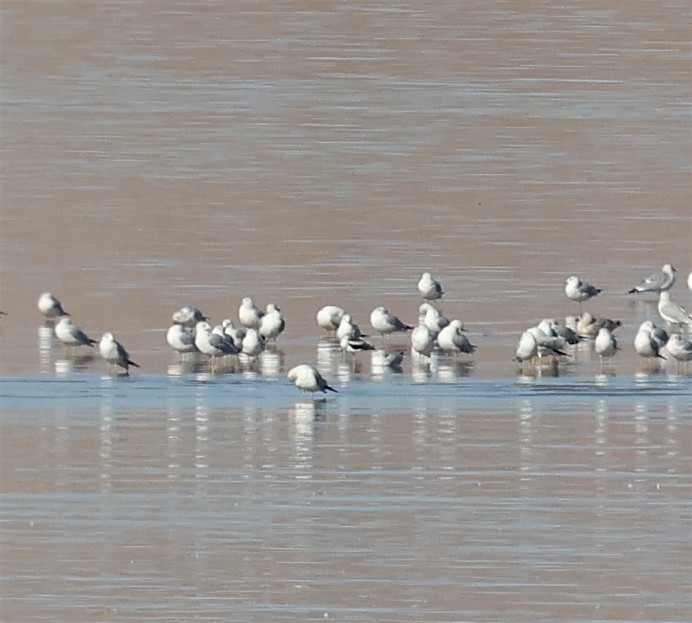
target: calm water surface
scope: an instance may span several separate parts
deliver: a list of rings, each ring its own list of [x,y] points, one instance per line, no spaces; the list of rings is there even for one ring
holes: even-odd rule
[[[658,316],[651,297],[634,300],[623,292],[668,261],[684,275],[692,268],[692,132],[688,2],[582,2],[569,7],[529,1],[437,3],[141,1],[67,2],[5,2],[0,9],[3,72],[0,99],[0,310],[0,428],[0,618],[9,621],[258,621],[690,621],[692,373],[667,362],[647,364],[630,347],[638,323]],[[370,309],[384,303],[409,323],[417,318],[416,280],[431,269],[447,290],[442,309],[450,317],[462,317],[479,351],[460,361],[437,357],[422,367],[406,359],[401,373],[378,372],[366,357],[346,361],[318,332],[313,315],[324,304],[342,304],[366,330]],[[241,298],[280,304],[288,330],[253,369],[181,365],[163,340],[171,312],[195,303],[216,322],[236,315]],[[603,368],[588,345],[575,349],[556,375],[523,374],[511,360],[520,330],[547,316],[561,318],[578,310],[561,289],[569,274],[578,274],[605,289],[587,308],[622,321],[622,351]],[[42,290],[53,290],[90,336],[113,330],[143,368],[130,378],[113,378],[99,360],[60,348],[38,314],[35,301]],[[316,364],[340,391],[322,403],[303,396],[284,379],[287,368],[305,360]],[[678,282],[672,296],[691,307],[690,293]]]

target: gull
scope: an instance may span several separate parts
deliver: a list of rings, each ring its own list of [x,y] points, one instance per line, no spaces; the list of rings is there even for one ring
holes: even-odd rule
[[[313,394],[318,391],[325,393],[329,391],[337,393],[337,390],[331,387],[318,371],[312,366],[308,364],[301,364],[291,369],[287,374],[287,378],[295,384],[295,386],[302,390]]]
[[[241,352],[251,360],[256,359],[265,349],[265,340],[256,329],[249,328],[242,340]]]
[[[440,332],[445,327],[451,323],[439,310],[429,303],[422,303],[419,308],[419,324],[424,324],[436,334]]]
[[[172,322],[176,324],[182,325],[193,329],[197,324],[199,322],[207,320],[207,317],[197,308],[192,306],[186,305],[172,315]]]
[[[439,282],[434,279],[433,278],[430,272],[424,272],[418,283],[418,289],[422,297],[427,301],[440,299],[444,293]]]
[[[167,343],[177,352],[181,355],[187,353],[194,352],[198,350],[195,344],[195,336],[192,329],[182,324],[172,324],[168,330],[166,336]]]
[[[572,345],[579,343],[582,339],[575,330],[567,326],[560,324],[557,320],[553,319],[545,318],[537,325],[540,330],[547,335],[551,335],[555,337],[561,337],[567,344]]]
[[[112,332],[105,332],[99,343],[99,351],[102,358],[112,365],[116,365],[125,369],[125,374],[129,376],[129,366],[140,367],[138,364],[129,359],[129,355],[121,343],[117,341]]]
[[[60,301],[49,292],[45,292],[38,298],[38,307],[40,311],[45,317],[50,319],[62,316],[69,316],[70,314],[65,311]]]
[[[568,353],[562,353],[563,349],[567,348],[568,344],[566,340],[551,329],[549,327],[548,331],[544,331],[539,324],[526,330],[534,336],[538,345],[538,355],[539,357],[545,354],[553,354],[549,352],[554,350],[566,355]],[[547,352],[542,352],[541,349],[547,349]]]
[[[448,354],[457,355],[460,353],[473,354],[476,350],[476,346],[471,343],[463,332],[463,324],[461,320],[456,319],[451,321],[449,325],[443,328],[437,336],[437,340],[438,344],[443,351]]]
[[[660,316],[671,325],[689,325],[692,321],[692,315],[688,313],[684,307],[677,303],[671,301],[670,292],[664,291],[659,294],[658,311]]]
[[[637,285],[628,291],[628,294],[647,292],[655,292],[659,293],[670,289],[674,284],[676,276],[676,269],[670,264],[665,264],[662,268],[661,272],[654,273],[644,279]]]
[[[330,335],[336,332],[345,313],[344,309],[333,305],[328,305],[323,307],[318,311],[316,316],[317,324],[326,331]]]
[[[424,356],[429,357],[434,349],[436,342],[435,335],[427,325],[424,324],[420,324],[414,328],[411,335],[411,341],[412,349],[417,353]]]
[[[571,300],[579,302],[581,310],[581,304],[585,301],[597,296],[602,290],[588,283],[582,281],[576,276],[570,276],[565,281],[565,293]]]
[[[656,339],[652,335],[651,331],[641,326],[634,339],[634,347],[637,354],[646,359],[651,359],[656,358],[665,359],[659,352],[662,347]]]
[[[242,349],[242,341],[246,334],[246,329],[244,328],[236,327],[231,319],[224,319],[222,322],[222,326],[224,333],[231,341],[238,352]]]
[[[621,321],[617,320],[613,320],[606,318],[596,318],[589,311],[581,313],[578,318],[576,326],[576,329],[579,336],[587,338],[595,338],[601,328],[605,327],[612,332],[622,325]]]
[[[683,362],[685,363],[685,369],[687,369],[687,362],[692,360],[692,341],[685,339],[679,334],[672,334],[666,345],[666,349],[670,354],[678,363],[678,365]]]
[[[355,340],[367,336],[362,333],[359,325],[354,322],[351,314],[343,314],[343,315],[336,331],[336,336],[340,343],[344,336],[348,337]]]
[[[266,311],[260,321],[259,329],[258,329],[260,336],[266,340],[272,339],[276,340],[281,333],[285,330],[285,320],[278,306],[273,303],[269,303],[266,307]]]
[[[259,329],[261,319],[265,314],[261,309],[257,308],[250,297],[244,297],[238,311],[239,322],[246,328]]]
[[[90,338],[78,327],[74,324],[69,316],[62,316],[55,327],[55,334],[59,341],[65,345],[73,348],[84,345],[89,346],[96,345],[97,341]]]
[[[551,355],[556,356],[560,355],[564,356],[568,356],[568,354],[556,347],[552,346],[548,343],[540,345],[535,333],[530,330],[525,330],[521,336],[515,354],[518,361],[522,362],[522,367],[525,362],[534,360],[537,356],[541,362],[543,356]]]
[[[662,348],[666,345],[669,339],[669,334],[665,329],[656,325],[651,320],[647,320],[642,322],[639,328],[639,331],[647,331],[651,335],[652,339],[656,341],[660,350]]]
[[[415,327],[404,323],[397,317],[389,312],[385,307],[379,306],[372,311],[370,317],[371,326],[378,332],[379,332],[383,339],[385,334],[390,334],[394,332],[398,332],[411,330]]]
[[[687,281],[687,285],[688,289],[692,290],[692,273],[691,271],[688,275]]]
[[[234,348],[231,342],[226,340],[223,336],[213,332],[210,324],[206,321],[201,321],[197,323],[195,330],[195,345],[200,352],[210,357],[213,370],[215,359],[230,354],[237,354],[238,351]]]
[[[595,352],[600,356],[601,364],[601,368],[603,365],[603,359],[613,357],[619,348],[618,345],[617,340],[607,327],[601,327],[595,339],[594,346]]]

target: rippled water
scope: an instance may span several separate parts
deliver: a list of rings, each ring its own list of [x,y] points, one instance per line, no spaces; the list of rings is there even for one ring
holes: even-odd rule
[[[645,363],[630,348],[637,325],[658,315],[652,299],[623,293],[667,261],[685,275],[692,267],[689,19],[687,2],[589,2],[557,7],[541,2],[437,2],[433,5],[350,2],[5,2],[0,9],[3,56],[0,131],[0,311],[0,423],[0,618],[9,621],[570,621],[686,621],[691,611],[692,372],[667,362]],[[410,323],[418,316],[417,280],[426,269],[442,280],[446,293],[441,308],[450,317],[462,317],[478,352],[457,361],[440,356],[419,367],[408,356],[400,373],[377,370],[366,356],[345,358],[319,334],[313,315],[324,304],[342,304],[366,330],[370,309],[383,303]],[[279,303],[289,323],[286,332],[256,366],[220,369],[179,362],[163,339],[171,313],[185,304],[197,304],[216,322],[235,316],[241,299]],[[546,316],[561,318],[578,310],[563,294],[563,279],[574,272],[605,289],[587,308],[622,321],[620,354],[602,367],[588,344],[575,349],[557,372],[523,373],[511,359],[520,330]],[[128,378],[113,378],[100,360],[60,347],[35,308],[41,291],[53,290],[89,335],[113,330],[143,367]],[[287,368],[305,360],[316,364],[340,392],[321,402],[302,395],[284,379]],[[691,295],[678,283],[672,295],[686,305]]]

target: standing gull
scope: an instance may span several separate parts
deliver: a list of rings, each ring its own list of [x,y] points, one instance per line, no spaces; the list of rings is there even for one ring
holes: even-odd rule
[[[267,304],[265,314],[261,317],[258,331],[261,337],[267,340],[271,339],[276,340],[281,333],[285,330],[285,320],[278,306],[273,303]]]
[[[430,272],[424,272],[418,283],[418,289],[422,297],[427,301],[437,300],[441,298],[444,294],[440,283],[433,278]]]
[[[666,345],[666,349],[670,354],[679,364],[684,362],[686,370],[688,360],[692,362],[692,341],[685,339],[679,334],[672,334]]]
[[[238,317],[240,322],[245,328],[259,329],[262,317],[266,314],[263,311],[256,307],[251,297],[244,297],[238,311]]]
[[[385,334],[390,334],[394,332],[400,332],[412,330],[414,327],[404,323],[396,316],[392,314],[383,306],[379,306],[372,311],[370,317],[371,326],[378,332],[379,332],[383,339]]]
[[[601,327],[595,339],[594,346],[595,352],[600,356],[601,368],[603,367],[603,359],[613,357],[619,348],[618,345],[617,340],[606,327]]]
[[[689,325],[692,321],[692,317],[682,305],[671,301],[670,292],[664,291],[660,293],[658,305],[658,311],[660,316],[667,322],[672,325]]]
[[[329,391],[337,393],[337,390],[331,387],[318,371],[310,365],[306,364],[301,364],[289,370],[286,377],[296,385],[300,389],[309,392],[313,394],[318,391],[325,393]]]
[[[628,291],[629,294],[647,292],[654,292],[659,293],[670,289],[674,285],[676,274],[676,269],[670,264],[665,264],[660,272],[654,273],[644,279],[637,285]]]
[[[121,343],[116,340],[112,332],[105,332],[99,343],[99,351],[102,358],[112,365],[116,365],[125,369],[125,374],[129,376],[129,366],[140,367],[138,364],[129,359],[129,355]]]
[[[195,345],[195,336],[192,329],[182,324],[172,324],[168,330],[166,336],[167,343],[177,352],[182,355],[186,353],[194,352],[198,351]]]
[[[574,301],[579,302],[580,306],[580,310],[583,302],[597,296],[602,290],[588,283],[582,281],[576,276],[570,276],[565,281],[565,293],[567,297]]]
[[[455,356],[461,353],[471,354],[476,351],[476,346],[472,344],[463,332],[463,324],[461,320],[455,319],[447,326],[442,329],[436,338],[439,346],[446,354]]]
[[[70,317],[66,316],[62,316],[55,327],[55,334],[59,341],[65,345],[74,348],[80,346],[92,346],[96,344],[96,340],[90,338],[78,327],[74,325]]]
[[[637,354],[646,359],[656,359],[654,358],[665,359],[660,353],[661,346],[659,341],[656,340],[649,329],[641,325],[634,339],[634,347]]]
[[[345,313],[344,309],[340,307],[332,305],[328,305],[323,307],[317,312],[316,319],[318,325],[322,328],[330,335],[332,335],[336,332]]]
[[[50,319],[62,316],[69,316],[70,314],[65,311],[60,301],[49,292],[45,292],[38,298],[38,307],[40,311],[46,318]]]
[[[196,325],[195,334],[195,344],[200,352],[210,357],[213,371],[216,358],[231,354],[237,354],[237,351],[230,340],[225,339],[225,337],[213,332],[209,323],[205,321],[201,321]]]

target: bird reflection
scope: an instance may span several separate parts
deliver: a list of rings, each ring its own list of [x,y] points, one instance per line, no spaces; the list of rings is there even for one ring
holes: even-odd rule
[[[338,371],[341,360],[341,350],[337,343],[326,341],[319,341],[317,347],[317,370],[324,376],[334,376]]]

